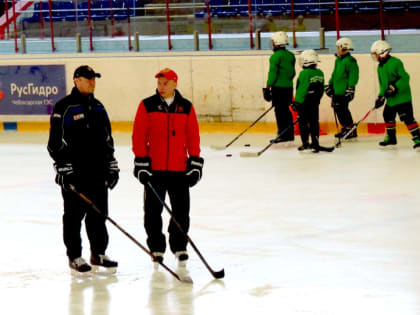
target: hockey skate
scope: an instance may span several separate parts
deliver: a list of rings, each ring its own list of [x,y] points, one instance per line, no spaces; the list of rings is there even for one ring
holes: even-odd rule
[[[388,135],[386,135],[383,141],[379,142],[379,144],[380,148],[385,149],[395,149],[397,148],[396,144],[397,144],[396,138],[395,137],[391,137]]]
[[[420,139],[416,139],[412,141],[414,141],[413,149],[417,152],[420,152]]]
[[[116,273],[117,268],[118,266],[118,262],[112,260],[106,255],[93,255],[92,253],[90,260],[92,266],[92,270],[97,273],[112,274]]]
[[[185,269],[187,264],[187,261],[189,257],[187,251],[177,251],[175,254],[175,256],[178,262],[178,269]]]
[[[159,267],[160,263],[163,263],[164,257],[164,253],[162,252],[152,252],[152,253],[156,260],[153,260],[154,266],[154,270],[157,271]]]
[[[270,143],[276,144],[280,143],[284,143],[286,144],[290,143],[294,141],[294,138],[287,138],[277,137],[275,138],[270,140]]]
[[[92,269],[90,265],[81,257],[76,258],[76,259],[69,261],[69,266],[71,270],[71,274],[77,276],[88,276],[92,274]]]
[[[357,138],[357,129],[354,129],[351,133],[350,131],[352,127],[344,127],[340,132],[334,135],[335,138],[338,138],[344,140],[356,140]],[[346,137],[345,139],[343,138]]]

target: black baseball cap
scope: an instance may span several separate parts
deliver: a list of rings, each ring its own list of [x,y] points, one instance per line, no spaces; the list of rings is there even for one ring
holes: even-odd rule
[[[100,73],[96,73],[92,68],[86,65],[82,65],[77,68],[74,73],[73,78],[83,77],[87,79],[91,79],[95,77],[98,78],[102,77]]]

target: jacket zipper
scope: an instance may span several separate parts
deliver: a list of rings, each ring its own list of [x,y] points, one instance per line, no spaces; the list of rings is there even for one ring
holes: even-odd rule
[[[169,156],[170,142],[169,144],[170,138],[170,118],[168,108],[166,113],[167,117],[167,144],[166,161],[166,170],[169,170]]]

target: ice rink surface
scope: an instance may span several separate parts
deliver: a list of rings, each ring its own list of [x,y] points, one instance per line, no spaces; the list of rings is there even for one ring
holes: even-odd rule
[[[1,208],[0,233],[0,306],[2,315],[74,315],[137,315],[312,314],[363,315],[411,315],[420,314],[420,247],[417,243],[420,229],[420,196],[419,187],[420,153],[415,153],[408,135],[399,136],[398,151],[381,151],[377,145],[380,136],[361,136],[357,142],[345,143],[333,153],[301,154],[296,149],[299,138],[293,147],[286,148],[276,145],[257,158],[240,158],[238,152],[260,150],[271,137],[266,134],[245,134],[233,147],[223,151],[214,151],[209,145],[228,143],[236,134],[202,134],[202,145],[205,167],[202,181],[191,190],[191,237],[214,270],[225,269],[226,277],[215,281],[191,248],[188,269],[194,285],[180,283],[164,270],[154,271],[150,258],[109,222],[110,243],[107,254],[120,262],[116,276],[96,276],[86,279],[71,277],[62,239],[62,201],[58,186],[54,182],[54,170],[46,149],[47,133],[17,133],[1,132],[0,137]],[[129,134],[115,134],[116,154],[121,169],[119,185],[110,193],[110,217],[145,245],[142,211],[143,188],[132,175],[133,161]],[[165,264],[176,270],[176,261],[168,250],[165,255]],[[83,229],[84,258],[89,259],[89,246]],[[333,144],[332,136],[321,137],[321,145]],[[165,223],[170,218],[164,211]]]

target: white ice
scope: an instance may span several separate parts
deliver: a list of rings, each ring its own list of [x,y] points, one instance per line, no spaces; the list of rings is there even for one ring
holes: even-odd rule
[[[380,136],[361,136],[357,142],[345,143],[333,153],[300,154],[295,147],[284,148],[277,145],[257,158],[240,158],[238,152],[260,150],[266,143],[271,135],[245,134],[233,147],[223,151],[211,150],[210,144],[226,144],[235,134],[202,134],[202,146],[205,165],[203,180],[191,190],[191,225],[190,236],[214,270],[225,269],[225,279],[214,280],[190,246],[188,268],[194,285],[182,284],[164,270],[154,271],[150,258],[128,238],[108,222],[110,241],[107,253],[121,264],[115,276],[96,276],[85,280],[70,275],[62,239],[62,201],[58,186],[54,182],[52,163],[46,150],[47,133],[16,133],[2,132],[0,136],[0,311],[2,315],[71,315],[132,315],[183,315],[266,314],[411,315],[420,314],[420,247],[417,241],[420,225],[420,197],[419,186],[420,154],[413,151],[408,135],[399,136],[398,151],[381,151],[377,145]],[[130,145],[130,134],[116,133],[116,153],[121,169],[120,183],[110,194],[110,217],[142,243],[146,245],[143,225],[142,200],[143,189],[132,175],[133,161]],[[176,271],[176,261],[168,250],[165,255],[165,263]],[[83,229],[84,258],[89,258],[89,245]],[[321,137],[321,144],[332,144],[332,136]],[[165,223],[170,218],[164,210]]]

